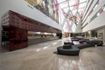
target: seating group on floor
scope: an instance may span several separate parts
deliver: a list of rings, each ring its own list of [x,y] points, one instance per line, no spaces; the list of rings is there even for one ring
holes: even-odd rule
[[[103,41],[99,40],[92,40],[81,38],[75,38],[77,39],[72,38],[72,40],[71,38],[72,42],[64,42],[64,45],[57,48],[57,50],[58,54],[67,55],[79,55],[80,49],[86,48],[89,47],[95,47],[95,45],[98,46],[103,46]],[[73,41],[79,41],[80,44],[74,44]]]

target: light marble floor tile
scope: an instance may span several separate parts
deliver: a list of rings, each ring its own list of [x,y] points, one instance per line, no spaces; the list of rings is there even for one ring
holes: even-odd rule
[[[60,40],[54,40],[56,41],[52,41],[39,44],[33,45],[23,49],[17,50],[12,52],[8,52],[2,53],[0,55],[0,70],[105,70],[105,47],[97,47],[87,48],[80,50],[80,52],[79,56],[70,56],[58,55],[53,52],[55,52],[57,47],[62,45],[62,41]]]

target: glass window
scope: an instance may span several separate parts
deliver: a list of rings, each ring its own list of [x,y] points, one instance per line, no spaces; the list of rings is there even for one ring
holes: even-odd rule
[[[70,6],[72,6],[76,4],[76,0],[70,0],[69,3]]]
[[[86,3],[81,3],[80,5],[79,3],[79,8],[84,8],[86,5]]]
[[[97,15],[98,16],[101,14],[98,12]]]
[[[83,15],[84,11],[88,2],[88,0],[57,0],[59,4],[59,8],[61,8],[61,10],[63,12],[63,14],[65,16],[65,18],[69,19],[69,21],[70,23],[78,23],[80,21],[81,18],[80,17]],[[70,17],[73,17],[74,19],[75,19],[75,21],[72,20]],[[64,28],[68,29],[68,27],[66,27],[66,25],[64,25]],[[67,17],[67,16],[65,16],[65,13],[67,15],[69,14],[70,16]],[[62,18],[62,16],[59,14],[59,17]],[[62,22],[60,21],[61,23],[65,23],[63,21]],[[71,11],[69,12],[69,10]],[[73,16],[75,16],[74,18]],[[64,21],[65,19],[63,19]],[[75,18],[76,17],[76,19]],[[76,21],[76,22],[75,21]],[[73,24],[74,25],[74,24]],[[68,26],[68,25],[67,25]],[[73,27],[73,26],[72,27]]]
[[[64,8],[68,7],[68,2],[63,2],[65,3],[61,3],[59,6],[62,8]]]
[[[57,0],[59,4],[60,3],[65,1],[67,0]]]
[[[79,0],[80,4],[82,2],[86,2],[88,0]]]
[[[72,13],[74,15],[76,15],[77,11],[77,9],[75,10],[73,10]]]
[[[103,11],[105,11],[105,6],[104,4]]]
[[[69,10],[68,6],[67,8],[65,8],[63,9],[66,14]]]

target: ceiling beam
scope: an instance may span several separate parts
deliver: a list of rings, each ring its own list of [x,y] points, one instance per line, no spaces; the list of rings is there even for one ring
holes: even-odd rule
[[[83,1],[85,2],[78,3],[81,4],[86,3],[88,1]],[[71,7],[76,6],[74,5],[70,6],[69,7]],[[64,8],[68,8],[68,6],[66,7],[61,8],[63,9]]]

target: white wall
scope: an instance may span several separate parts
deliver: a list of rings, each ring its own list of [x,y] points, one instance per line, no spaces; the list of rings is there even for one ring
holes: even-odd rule
[[[103,41],[105,45],[105,27],[98,29],[97,32],[98,39],[104,40]],[[101,38],[100,35],[99,37],[100,33],[102,33],[102,34]]]
[[[88,12],[83,20],[86,19],[86,21],[84,23],[82,20],[83,25],[81,26],[83,27],[90,22],[91,18],[97,13],[99,9],[103,7],[105,3],[105,0],[99,0],[99,2],[96,7],[95,5],[97,2],[97,0],[94,0],[93,4],[91,6]],[[89,16],[89,11],[90,11],[93,10],[91,14],[90,15],[89,17],[88,14]],[[95,6],[95,7],[94,8],[94,6]]]
[[[82,24],[81,19],[77,25],[76,30],[75,32],[78,33],[82,33],[82,29],[81,24]]]
[[[83,28],[83,32],[90,31],[88,30],[93,30],[97,28],[99,28],[105,26],[105,13],[104,11],[101,15],[96,18],[90,23],[85,27]]]
[[[92,13],[91,14],[90,16],[85,16],[85,19],[87,17],[86,21],[85,22],[82,21],[83,24],[82,27],[84,27],[83,29],[83,32],[89,31],[89,30],[93,30],[97,28],[104,26],[105,24],[104,22],[105,22],[104,18],[105,18],[105,12],[102,12],[103,13],[94,19],[90,22],[91,18],[98,12],[99,9],[102,8],[105,5],[105,0],[99,0],[99,2],[95,8],[93,8],[94,7],[97,1],[97,0],[94,0],[93,4],[91,6],[88,12],[91,11],[93,9]],[[90,13],[87,13],[87,15]],[[86,24],[87,24],[87,25]],[[86,25],[86,26],[85,25]],[[84,27],[85,26],[85,27]]]
[[[38,21],[42,22],[43,23],[58,29],[61,29],[61,27],[59,26],[59,24],[58,24],[54,21],[51,19],[49,17],[42,13],[43,13],[36,9],[37,9],[31,6],[32,8],[28,7],[27,5],[30,5],[23,0],[0,0],[0,18],[4,13],[6,13],[8,10],[12,10],[18,13],[19,13],[28,17],[29,17]],[[1,19],[0,20],[1,20]],[[1,22],[1,21],[0,22]]]
[[[83,23],[86,19],[87,20],[88,15],[93,8],[97,1],[98,0],[94,0],[93,3],[92,0],[91,0],[88,5],[87,9],[85,11],[86,15],[83,15]],[[88,10],[89,5],[90,7]],[[92,2],[92,4],[90,3]],[[87,12],[86,13],[86,11],[87,11]]]

